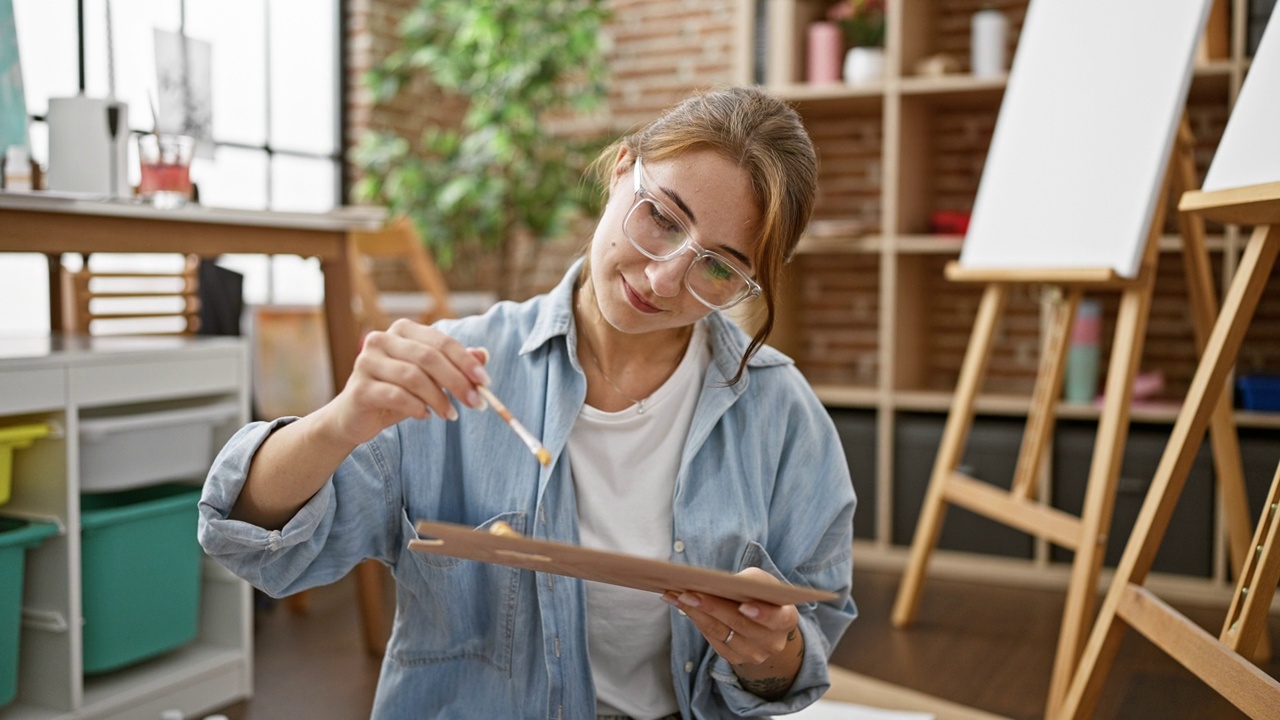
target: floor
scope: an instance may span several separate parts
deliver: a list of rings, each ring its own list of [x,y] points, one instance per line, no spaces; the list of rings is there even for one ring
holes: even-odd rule
[[[1041,718],[1062,605],[1060,592],[1007,588],[930,578],[917,623],[911,630],[894,631],[887,622],[897,589],[897,574],[862,570],[855,578],[855,596],[861,613],[835,651],[832,662],[849,670],[1002,716],[1020,719]],[[356,613],[354,581],[350,578],[312,593],[309,611],[300,616],[279,603],[260,603],[256,614],[255,697],[220,711],[231,720],[273,720],[286,717],[367,718],[380,663],[363,652]],[[1171,659],[1130,630],[1125,639],[1106,685],[1096,719],[1132,720],[1136,718],[1235,718],[1244,716]],[[1222,611],[1181,606],[1189,618],[1216,633]],[[1280,643],[1280,617],[1271,617],[1272,639]],[[1272,660],[1263,670],[1280,677],[1280,660]]]

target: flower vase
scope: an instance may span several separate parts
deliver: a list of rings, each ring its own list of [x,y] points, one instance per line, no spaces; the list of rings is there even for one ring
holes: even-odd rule
[[[879,82],[883,80],[885,69],[885,53],[883,47],[855,46],[847,51],[844,61],[843,70],[844,82],[849,85],[860,85]]]

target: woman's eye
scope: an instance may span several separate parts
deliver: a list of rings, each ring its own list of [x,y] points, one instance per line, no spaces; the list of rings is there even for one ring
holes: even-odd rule
[[[669,217],[654,203],[648,203],[651,219],[656,227],[667,233],[678,233],[682,232],[682,228],[673,219]]]
[[[722,281],[730,279],[734,274],[729,266],[724,262],[708,256],[703,263],[704,271],[710,280]]]

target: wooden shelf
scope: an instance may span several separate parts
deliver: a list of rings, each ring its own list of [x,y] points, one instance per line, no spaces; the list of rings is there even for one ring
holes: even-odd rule
[[[809,127],[819,154],[819,198],[815,217],[852,219],[848,233],[831,230],[799,241],[771,342],[796,359],[826,406],[863,411],[875,419],[874,454],[874,474],[860,510],[874,518],[875,547],[894,551],[900,499],[893,498],[910,484],[901,458],[910,436],[896,420],[899,412],[937,416],[919,419],[932,428],[952,407],[952,387],[956,382],[984,285],[946,281],[943,268],[962,253],[963,236],[928,234],[930,216],[939,210],[971,211],[1009,76],[978,78],[968,73],[969,17],[979,4],[922,0],[890,0],[885,81],[863,87],[803,85],[805,28],[831,5],[829,0],[743,1],[748,21],[757,7],[767,7],[766,74],[769,90],[791,102]],[[1011,293],[977,411],[990,428],[1006,429],[1028,413],[1046,318],[1043,295],[1035,289]],[[1163,372],[1169,395],[1185,393],[1197,362],[1183,273],[1177,257],[1183,246],[1172,208],[1164,219],[1159,267],[1140,369]],[[1201,177],[1212,157],[1250,62],[1236,46],[1227,58],[1201,63],[1194,70],[1185,111],[1196,140],[1195,155]],[[1249,367],[1280,372],[1280,340],[1274,329],[1280,314],[1280,286],[1266,289],[1258,321],[1243,343]],[[1206,243],[1217,288],[1227,287],[1248,228],[1210,224]],[[1180,407],[1176,401],[1134,405],[1129,418],[1150,433],[1173,425]],[[1235,412],[1236,423],[1256,437],[1280,428],[1280,413]],[[917,62],[940,53],[957,58],[963,72],[936,77],[913,74]],[[1060,404],[1058,417],[1070,423],[1096,422],[1101,410],[1090,403]],[[1014,50],[1029,0],[1011,0],[999,4],[1010,20],[1010,50]],[[1104,309],[1104,337],[1110,339],[1118,302],[1113,293],[1099,292]],[[1009,561],[1016,574],[1032,565],[1045,572],[1050,549],[1040,542],[1034,561]],[[1215,543],[1212,584],[1229,577],[1223,542]],[[1249,0],[1229,0],[1233,17],[1244,15]],[[1035,242],[1035,228],[1027,228],[1027,242]]]

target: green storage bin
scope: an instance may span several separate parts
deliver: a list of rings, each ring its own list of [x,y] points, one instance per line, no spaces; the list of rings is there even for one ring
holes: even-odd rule
[[[24,571],[26,551],[37,546],[47,538],[57,534],[57,526],[47,523],[36,523],[0,517],[0,576],[3,580],[0,584],[0,708],[8,704],[16,697]]]
[[[81,495],[83,642],[84,670],[87,675],[118,669],[172,650],[193,640],[197,635],[202,551],[197,540],[199,487],[162,485],[108,494],[85,494]]]

